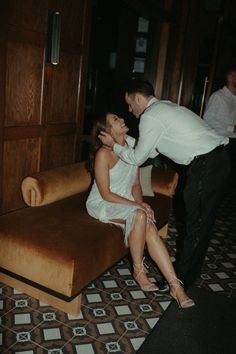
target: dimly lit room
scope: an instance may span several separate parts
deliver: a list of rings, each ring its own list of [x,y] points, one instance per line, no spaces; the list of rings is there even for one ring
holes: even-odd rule
[[[236,8],[235,0],[2,0],[0,15],[0,305],[0,354],[100,354],[107,353],[156,354],[235,354],[236,292]]]

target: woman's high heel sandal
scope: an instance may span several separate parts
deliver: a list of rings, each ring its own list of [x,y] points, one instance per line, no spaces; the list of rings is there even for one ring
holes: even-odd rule
[[[148,273],[147,272],[144,267],[143,262],[139,264],[135,263],[133,265],[135,274],[136,273],[138,274],[134,275],[133,275],[135,280],[137,281],[139,285],[140,285],[138,280],[143,272],[143,274],[144,274]],[[142,290],[146,292],[151,292],[158,291],[159,289],[157,286],[149,281],[148,282],[148,283],[142,286],[140,286],[141,289]]]
[[[170,291],[170,295],[175,299],[178,304],[179,308],[184,308],[182,309],[189,308],[195,306],[195,302],[192,299],[188,298],[187,299],[180,302],[179,298],[178,300],[176,289],[175,290],[174,292],[173,289]],[[177,278],[175,277],[169,284],[171,288],[174,288],[179,287],[183,289],[182,284],[183,286],[183,282]]]

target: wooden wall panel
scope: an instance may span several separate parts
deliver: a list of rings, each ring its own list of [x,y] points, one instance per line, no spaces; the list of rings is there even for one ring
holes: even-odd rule
[[[63,135],[51,136],[49,140],[48,153],[47,167],[48,169],[61,166],[68,164],[70,164],[74,162],[74,152],[75,134],[71,134],[69,135]]]
[[[165,65],[165,71],[163,77],[163,85],[161,96],[162,99],[168,99],[179,104],[184,105],[190,108],[193,92],[194,84],[196,76],[197,65],[199,50],[199,41],[201,29],[201,14],[204,1],[187,0],[183,0],[180,2],[177,0],[164,0],[171,5],[172,16],[169,24],[168,37],[164,38],[164,45],[167,46],[167,50],[165,54],[166,58],[164,63]]]
[[[4,131],[5,108],[5,79],[6,81],[5,75],[5,52],[6,54],[5,46],[5,42],[3,38],[2,37],[3,32],[2,29],[3,21],[1,11],[0,13],[0,94],[0,146],[0,165],[1,163],[0,172],[0,211],[1,213],[1,208],[3,195],[2,176],[4,166],[3,165],[2,157],[3,155]]]
[[[51,95],[50,104],[50,111],[48,119],[48,122],[54,122],[52,123],[61,122],[75,122],[76,118],[76,112],[78,91],[78,87],[80,64],[80,57],[81,56],[69,53],[61,52],[59,65],[55,68],[52,79]]]
[[[19,27],[22,29],[33,31],[46,33],[47,29],[47,22],[48,4],[48,0],[42,0],[38,1],[32,0],[8,0],[4,2],[6,2],[7,10],[6,8],[7,14],[7,23],[11,25]]]
[[[7,48],[7,60],[6,83],[6,115],[5,124],[6,126],[15,125],[26,125],[40,123],[40,109],[42,81],[42,65],[44,52],[43,48],[40,48],[22,43],[13,43],[9,42]]]
[[[25,206],[22,198],[21,191],[21,183],[24,177],[30,173],[34,173],[38,171],[38,166],[40,146],[40,141],[39,137],[34,139],[28,139],[12,141],[7,141],[4,143],[3,164],[4,168],[3,173],[3,196],[2,205],[4,212],[5,212]]]
[[[3,2],[0,15],[0,79],[1,94],[0,101],[0,165],[4,168],[0,169],[0,215],[25,206],[22,200],[20,186],[23,178],[32,173],[67,164],[73,163],[79,160],[77,152],[80,138],[80,128],[84,110],[89,33],[91,0],[11,0]],[[60,53],[60,63],[54,66],[46,62],[46,58],[48,15],[52,11],[60,11],[62,24],[61,30]]]
[[[75,46],[80,46],[83,41],[83,33],[84,17],[85,13],[84,13],[86,6],[86,1],[64,0],[62,4],[62,8],[61,10],[63,14],[62,21],[62,45],[66,45],[66,43],[71,43]],[[85,20],[88,21],[88,19]],[[75,30],[76,27],[76,32]]]

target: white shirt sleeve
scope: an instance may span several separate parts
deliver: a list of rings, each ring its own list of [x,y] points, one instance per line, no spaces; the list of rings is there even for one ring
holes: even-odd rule
[[[134,147],[136,142],[136,139],[128,135],[127,135],[125,139],[129,146]]]
[[[232,134],[234,130],[234,125],[232,125],[228,124],[226,120],[227,110],[224,109],[225,105],[225,103],[221,96],[217,94],[214,94],[210,96],[210,97],[207,105],[205,111],[203,118],[209,125],[211,127],[215,130],[221,135],[226,136],[232,135]]]
[[[135,149],[127,147],[124,147],[118,144],[114,144],[113,150],[121,159],[130,164],[141,166],[148,158],[153,158],[158,155],[158,151],[156,150],[158,139],[161,136],[163,129],[158,129],[158,121],[150,116],[144,114],[140,119],[139,130],[139,137],[137,145]]]

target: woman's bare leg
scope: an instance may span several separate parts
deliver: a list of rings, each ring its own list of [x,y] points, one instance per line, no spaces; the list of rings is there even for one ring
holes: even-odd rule
[[[147,218],[146,213],[142,209],[138,209],[135,213],[132,230],[128,238],[129,245],[134,267],[134,277],[139,284],[141,288],[145,287],[149,291],[154,291],[159,289],[149,281],[144,271],[143,272],[143,268],[142,259],[143,261],[144,248],[146,240],[146,234]]]
[[[176,277],[176,274],[171,261],[169,254],[165,245],[162,240],[158,234],[156,227],[152,224],[148,224],[146,228],[146,240],[148,251],[151,257],[157,265],[160,270],[169,284],[171,289],[171,294],[176,295],[180,303],[184,303],[185,301],[189,299],[183,288],[180,285]]]

